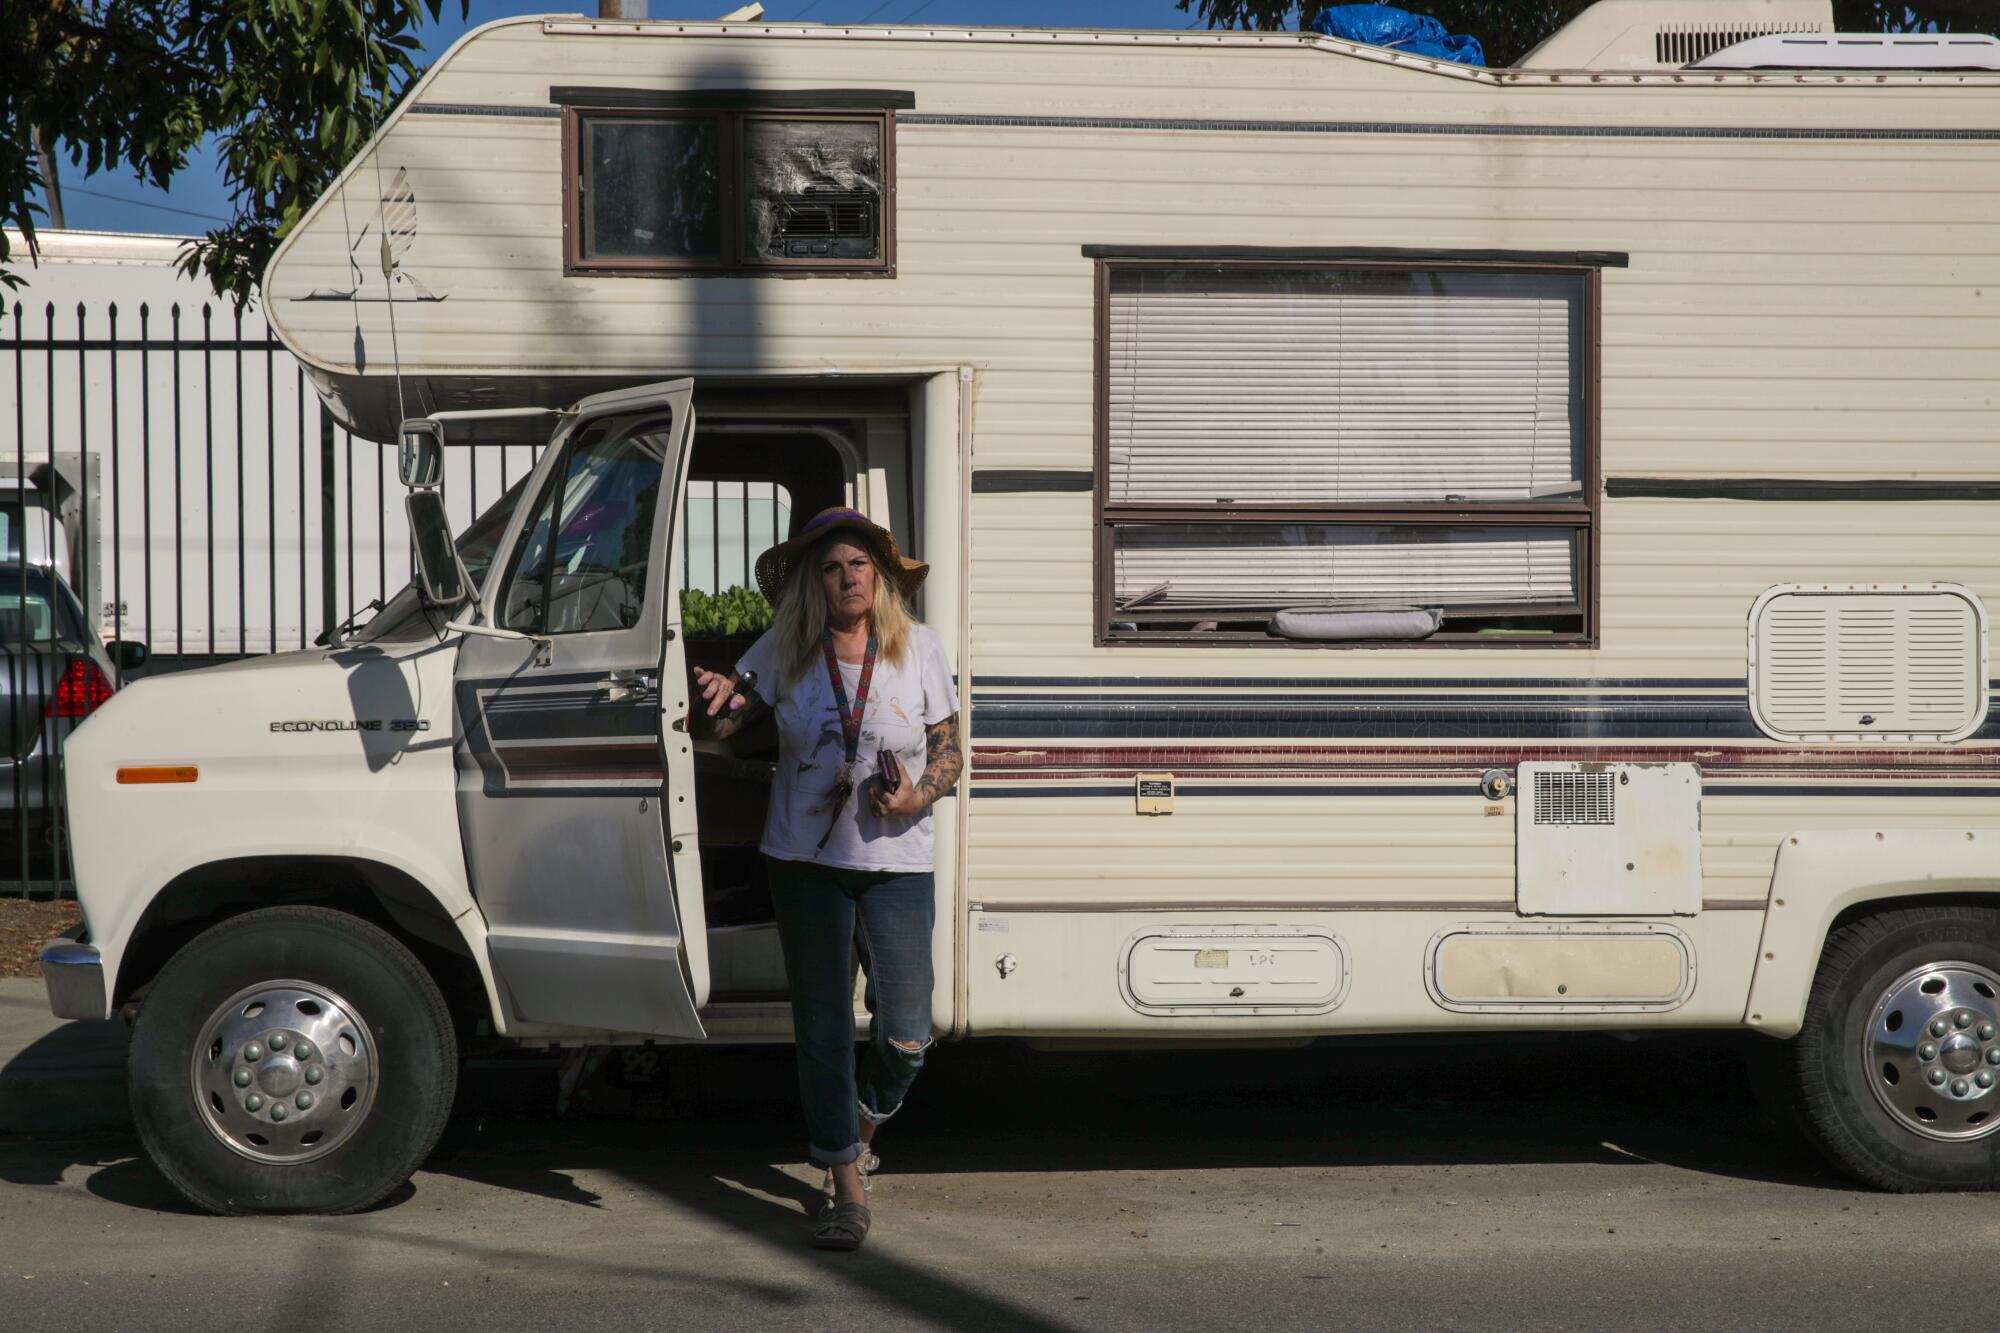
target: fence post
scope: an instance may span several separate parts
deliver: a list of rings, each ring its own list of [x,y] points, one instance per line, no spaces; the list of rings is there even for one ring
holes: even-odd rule
[[[322,404],[318,412],[320,428],[321,524],[321,562],[322,629],[330,641],[341,614],[336,608],[338,593],[338,565],[337,486],[334,423],[330,412]]]

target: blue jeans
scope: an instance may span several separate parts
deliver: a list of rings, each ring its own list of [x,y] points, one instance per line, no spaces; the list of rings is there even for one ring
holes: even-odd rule
[[[931,1042],[933,974],[931,950],[935,911],[934,874],[863,871],[766,858],[790,990],[800,1088],[812,1159],[826,1165],[852,1162],[861,1154],[860,1122],[882,1123],[899,1109]],[[865,1004],[873,1019],[868,1045],[857,1054],[852,998],[854,948],[859,943],[867,973]]]

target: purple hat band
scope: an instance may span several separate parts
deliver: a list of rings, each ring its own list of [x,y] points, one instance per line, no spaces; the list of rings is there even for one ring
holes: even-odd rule
[[[842,509],[824,512],[809,520],[799,533],[802,537],[829,526],[853,523],[857,523],[872,527],[876,526],[863,515],[855,511]]]

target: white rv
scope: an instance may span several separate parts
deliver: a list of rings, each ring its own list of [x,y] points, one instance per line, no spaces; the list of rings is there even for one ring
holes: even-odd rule
[[[215,1210],[354,1209],[381,1197],[423,1159],[451,1100],[458,1033],[477,1022],[524,1042],[784,1040],[789,1020],[754,852],[766,767],[712,753],[687,724],[689,658],[730,651],[684,632],[682,496],[702,481],[755,481],[803,515],[845,500],[883,519],[933,568],[920,611],[955,654],[971,763],[939,814],[936,1029],[946,1037],[1293,1042],[1356,1032],[1741,1029],[1764,1034],[1805,1126],[1840,1167],[1885,1189],[1991,1187],[2000,1170],[2000,722],[1990,716],[1988,606],[2000,593],[2000,470],[1990,457],[2000,353],[2000,70],[1973,52],[1729,56],[1736,42],[1830,30],[1824,1],[1608,3],[1511,70],[1467,68],[1306,34],[1063,31],[522,19],[482,27],[449,51],[279,250],[264,285],[271,323],[345,422],[385,442],[409,419],[413,511],[435,511],[434,441],[547,439],[539,468],[459,541],[467,598],[407,591],[349,643],[138,683],[79,731],[67,770],[86,934],[47,955],[58,1013],[134,1013],[133,1102],[148,1148],[190,1197]],[[426,554],[434,591],[460,576],[442,541]]]

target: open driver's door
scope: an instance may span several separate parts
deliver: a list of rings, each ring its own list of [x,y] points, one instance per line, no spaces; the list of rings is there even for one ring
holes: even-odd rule
[[[693,435],[692,381],[683,380],[584,399],[555,433],[508,526],[481,593],[478,624],[520,637],[463,636],[455,666],[458,804],[472,889],[487,922],[489,953],[508,1021],[682,1037],[704,1036],[698,1013],[709,987],[690,745],[672,723],[687,712],[685,649],[679,626],[680,546],[676,531]]]

